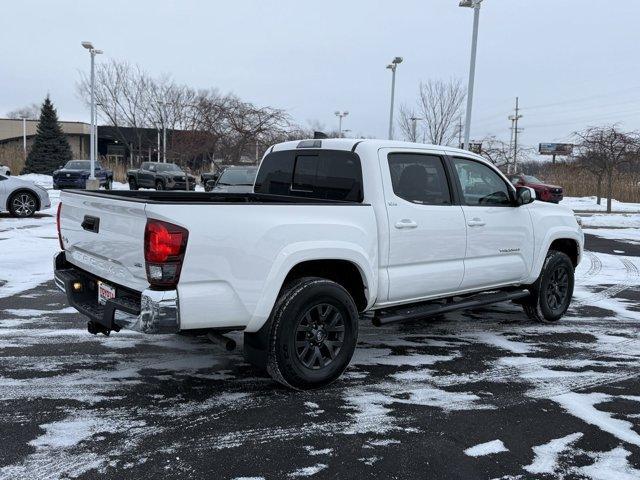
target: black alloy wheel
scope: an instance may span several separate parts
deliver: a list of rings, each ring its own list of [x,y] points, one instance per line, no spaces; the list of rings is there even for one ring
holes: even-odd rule
[[[330,364],[339,353],[343,345],[345,332],[344,318],[335,306],[325,303],[321,303],[310,308],[299,318],[295,332],[296,340],[295,348],[298,360],[306,367],[313,370],[318,370]]]

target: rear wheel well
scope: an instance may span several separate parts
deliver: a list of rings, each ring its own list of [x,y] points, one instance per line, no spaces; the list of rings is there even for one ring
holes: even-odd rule
[[[357,307],[360,312],[364,311],[367,305],[366,287],[364,283],[362,275],[358,267],[352,262],[345,260],[313,260],[300,263],[292,268],[285,279],[283,286],[298,278],[307,277],[319,277],[334,281],[346,289],[353,299]]]
[[[10,194],[7,200],[6,209],[10,211],[10,207],[11,203],[15,196],[21,193],[28,193],[34,196],[34,197],[36,201],[36,211],[40,210],[41,205],[40,200],[40,198],[37,193],[27,188],[22,188],[15,191]]]
[[[559,251],[565,253],[570,259],[575,269],[578,263],[578,245],[576,241],[571,239],[558,239],[553,241],[549,248],[551,250]]]

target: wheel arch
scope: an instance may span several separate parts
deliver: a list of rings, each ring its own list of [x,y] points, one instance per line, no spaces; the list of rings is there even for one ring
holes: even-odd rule
[[[302,250],[287,256],[281,262],[276,260],[272,271],[265,283],[265,288],[260,296],[260,300],[246,328],[246,332],[254,332],[260,329],[267,321],[283,287],[293,279],[308,276],[315,276],[332,280],[344,287],[352,296],[360,312],[367,309],[374,303],[377,290],[377,278],[375,274],[376,265],[372,263],[364,253],[354,249],[348,249],[336,248],[314,252]]]
[[[527,283],[532,283],[536,281],[540,274],[548,251],[552,249],[560,251],[567,254],[571,260],[574,268],[580,263],[583,253],[583,248],[584,240],[579,231],[560,229],[556,229],[549,232],[540,244],[541,247],[537,251],[530,278]]]

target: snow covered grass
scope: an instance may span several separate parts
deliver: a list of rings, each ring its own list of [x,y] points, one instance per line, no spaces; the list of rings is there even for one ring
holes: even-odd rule
[[[592,196],[590,197],[566,197],[559,203],[562,205],[570,208],[576,211],[606,211],[607,199],[602,197],[600,206],[597,203],[597,197]],[[640,203],[630,203],[620,202],[612,198],[612,211],[617,212],[640,212]]]

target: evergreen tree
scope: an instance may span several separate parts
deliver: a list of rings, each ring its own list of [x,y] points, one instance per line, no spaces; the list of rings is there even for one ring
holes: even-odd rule
[[[41,108],[39,122],[33,144],[27,158],[25,167],[22,173],[38,173],[50,175],[56,169],[61,165],[72,159],[72,153],[71,148],[64,133],[58,121],[57,113],[48,95]]]

